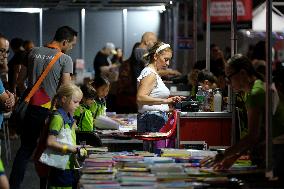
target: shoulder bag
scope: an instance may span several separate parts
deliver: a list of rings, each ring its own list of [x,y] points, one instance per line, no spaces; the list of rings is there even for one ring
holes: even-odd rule
[[[17,103],[13,112],[15,121],[20,124],[23,120],[25,116],[26,110],[28,106],[29,102],[31,98],[39,88],[41,84],[54,64],[59,58],[63,53],[62,52],[58,52],[52,59],[37,81],[29,92],[25,98],[23,98],[19,99]]]

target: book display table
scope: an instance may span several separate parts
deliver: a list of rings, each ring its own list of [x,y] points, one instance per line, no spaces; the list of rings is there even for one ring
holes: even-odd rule
[[[109,117],[114,118],[119,124],[119,129],[115,130],[98,130],[96,131],[100,137],[102,142],[103,146],[108,147],[109,151],[115,152],[119,151],[123,151],[142,150],[143,148],[143,142],[144,141],[135,139],[128,135],[125,135],[126,132],[132,131],[136,131],[137,129],[137,115],[135,114],[112,114],[114,115],[109,115]]]
[[[137,189],[172,188],[211,188],[259,188],[280,187],[279,183],[266,180],[262,170],[257,170],[255,166],[244,164],[235,165],[229,170],[216,172],[211,167],[200,167],[199,163],[200,159],[209,156],[213,156],[217,153],[213,151],[193,150],[167,149],[162,149],[161,157],[151,153],[142,151],[126,152],[115,152],[89,151],[89,156],[85,161],[81,170],[81,177],[79,183],[81,189],[102,188],[128,189],[133,188]]]

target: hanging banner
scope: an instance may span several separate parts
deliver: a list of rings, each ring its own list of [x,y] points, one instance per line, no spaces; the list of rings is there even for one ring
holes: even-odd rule
[[[214,28],[214,25],[221,25],[225,26],[230,27],[231,19],[231,11],[232,1],[230,0],[211,0],[211,20],[212,28]],[[237,0],[237,14],[238,28],[246,29],[251,28],[252,16],[252,1],[250,0]],[[207,0],[203,0],[203,16],[204,20],[206,20],[207,4]],[[240,26],[243,25],[245,26]]]

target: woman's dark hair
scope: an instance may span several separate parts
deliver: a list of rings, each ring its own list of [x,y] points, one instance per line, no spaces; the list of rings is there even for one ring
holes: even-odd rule
[[[154,55],[155,55],[158,48],[163,45],[166,44],[166,43],[159,41],[155,43],[154,46],[149,49],[148,53],[147,53],[143,56],[146,61],[147,59],[147,62],[151,62],[150,63],[154,61]],[[160,53],[167,49],[168,50],[172,51],[171,47],[168,47],[158,52],[159,53]]]
[[[95,88],[90,84],[88,83],[86,84],[85,84],[80,87],[82,92],[83,92],[83,97],[86,99],[95,99],[97,95],[96,96],[96,92]]]
[[[207,80],[212,83],[216,83],[217,81],[217,80],[213,73],[205,69],[202,70],[198,73],[197,82],[201,82],[201,83],[205,81],[206,80]]]
[[[243,69],[247,71],[247,72],[250,76],[254,76],[263,81],[265,76],[257,72],[252,64],[252,62],[245,56],[241,54],[235,54],[234,56],[230,58],[227,62],[227,66],[237,72]]]
[[[97,89],[102,86],[105,85],[110,85],[110,84],[109,80],[105,77],[101,76],[97,76],[91,84],[95,89]]]

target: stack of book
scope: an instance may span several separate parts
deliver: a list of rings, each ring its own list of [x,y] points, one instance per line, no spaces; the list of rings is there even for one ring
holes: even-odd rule
[[[119,153],[111,152],[97,152],[91,155],[85,160],[83,169],[81,170],[82,174],[80,181],[80,187],[84,189],[108,188],[109,189],[132,189],[175,188],[207,188],[214,184],[218,184],[231,183],[227,176],[214,171],[212,167],[200,167],[200,160],[209,156],[214,156],[217,152],[194,150],[162,149],[163,154],[166,157],[159,157],[155,156],[151,157],[143,156],[139,153],[123,152]],[[177,158],[182,158],[187,159],[187,163],[179,162],[177,164]],[[242,166],[247,168],[249,165],[243,163]]]
[[[156,183],[156,179],[157,180],[155,175],[148,172],[118,172],[116,176],[117,179],[122,187],[127,188],[137,187],[144,188],[149,188],[155,187]]]
[[[88,157],[84,162],[83,167],[81,171],[82,175],[79,181],[80,186],[85,189],[98,188],[106,188],[117,189],[121,188],[119,183],[115,178],[115,171],[114,166],[115,162],[112,160],[113,154],[111,153],[106,152],[102,152],[102,150],[97,150],[95,153],[93,150],[93,154],[89,155],[89,159]]]

